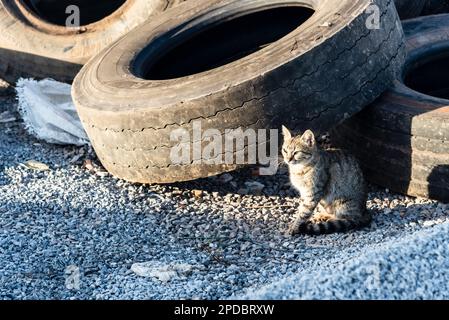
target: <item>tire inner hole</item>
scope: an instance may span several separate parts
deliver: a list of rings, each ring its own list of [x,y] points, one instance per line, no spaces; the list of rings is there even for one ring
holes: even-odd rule
[[[50,23],[61,26],[66,26],[67,19],[71,16],[72,12],[67,13],[66,10],[69,6],[73,5],[78,6],[80,14],[80,26],[82,26],[97,22],[105,18],[113,13],[121,7],[127,0],[22,0],[25,5],[35,14],[44,20]]]
[[[432,56],[424,61],[418,61],[407,73],[405,77],[405,84],[410,88],[416,91],[432,96],[444,99],[449,99],[449,52],[432,57]]]
[[[173,79],[195,74],[213,69],[230,63],[245,57],[280,39],[297,28],[309,19],[315,11],[306,7],[294,6],[285,6],[272,8],[238,17],[228,21],[222,22],[213,26],[194,31],[179,43],[170,49],[160,53],[156,58],[150,54],[145,54],[145,48],[141,54],[143,60],[135,64],[140,67],[136,72],[138,76],[148,80],[160,80]]]

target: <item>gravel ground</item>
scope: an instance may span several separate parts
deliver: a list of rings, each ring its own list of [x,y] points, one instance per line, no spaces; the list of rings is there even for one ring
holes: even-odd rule
[[[374,223],[365,230],[330,236],[286,238],[283,234],[299,202],[296,193],[290,188],[285,170],[272,177],[258,177],[249,169],[215,178],[164,186],[131,185],[106,174],[89,148],[63,147],[44,144],[27,135],[20,120],[0,124],[0,299],[194,299],[261,298],[449,298],[447,234],[449,227],[447,215],[449,206],[429,200],[408,198],[372,186],[367,207],[374,213]],[[17,118],[15,99],[10,96],[0,97],[0,114],[7,111]]]
[[[248,290],[247,294],[237,297],[241,299],[366,299],[448,299],[449,267],[449,248],[448,244],[449,224],[444,223],[433,228],[425,228],[411,233],[407,233],[400,239],[391,239],[383,243],[374,245],[359,256],[350,255],[351,259],[344,260],[341,255],[332,258],[325,266],[319,265],[313,268],[282,279],[275,281],[257,290]]]

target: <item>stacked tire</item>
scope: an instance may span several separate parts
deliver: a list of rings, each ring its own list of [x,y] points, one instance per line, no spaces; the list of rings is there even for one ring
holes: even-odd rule
[[[403,20],[414,18],[419,16],[423,16],[439,14],[444,13],[449,13],[449,0],[395,0],[397,10],[400,16]]]
[[[304,0],[299,1],[237,0],[202,0],[187,2],[170,10],[135,29],[88,63],[76,77],[72,93],[81,119],[102,164],[114,175],[127,180],[142,183],[165,183],[196,179],[236,169],[239,165],[206,161],[202,155],[192,155],[187,162],[173,164],[170,151],[181,143],[171,140],[171,132],[183,130],[188,137],[193,137],[194,121],[201,121],[203,131],[210,129],[218,130],[219,140],[226,140],[225,131],[241,128],[254,130],[277,128],[284,124],[299,131],[310,128],[318,132],[324,132],[359,111],[386,90],[400,71],[405,57],[403,33],[393,0]],[[380,8],[381,28],[367,28],[373,3]],[[194,143],[207,144],[207,138],[199,137],[183,142],[188,150],[195,148]],[[234,160],[238,152],[247,152],[249,146],[244,144],[244,150],[233,149],[229,152]]]
[[[408,55],[402,75],[397,78],[393,87],[374,103],[336,129],[333,134],[334,143],[348,149],[358,157],[370,181],[398,192],[414,196],[428,197],[449,203],[449,34],[449,14],[417,18],[404,22],[404,27]]]
[[[427,0],[422,12],[422,15],[432,15],[445,13],[449,13],[449,1],[447,0]]]
[[[396,7],[398,12],[401,19],[408,19],[412,18],[417,17],[421,14],[426,4],[426,0],[395,0]]]
[[[126,33],[155,14],[161,12],[180,1],[152,0],[9,0],[0,0],[0,66],[0,78],[12,83],[16,82],[18,78],[23,77],[43,78],[47,77],[66,82],[71,82],[84,64],[92,57]],[[73,4],[79,8],[81,26],[67,27],[66,21],[70,16],[70,10],[66,12]]]

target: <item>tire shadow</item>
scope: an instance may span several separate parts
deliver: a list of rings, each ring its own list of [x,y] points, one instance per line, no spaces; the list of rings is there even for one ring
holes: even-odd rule
[[[202,190],[212,193],[216,193],[221,196],[230,195],[239,195],[243,196],[248,195],[259,196],[278,197],[282,198],[289,197],[299,197],[298,193],[292,188],[289,182],[289,178],[287,168],[281,167],[275,175],[265,176],[259,175],[259,167],[255,166],[249,166],[238,170],[212,177],[199,179],[191,181],[174,183],[167,185],[173,188],[185,190]]]
[[[64,82],[71,83],[76,74],[80,71],[82,65],[38,55],[2,48],[0,48],[0,78],[13,85],[20,77],[27,78],[32,77],[36,79],[41,79],[50,77],[56,80]],[[67,48],[68,51],[71,48]]]
[[[437,165],[432,171],[428,178],[429,187],[428,188],[429,197],[433,199],[442,199],[440,200],[446,203],[449,203],[449,165]]]

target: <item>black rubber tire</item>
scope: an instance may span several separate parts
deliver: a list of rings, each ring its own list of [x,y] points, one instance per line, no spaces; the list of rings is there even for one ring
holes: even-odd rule
[[[363,111],[334,130],[331,137],[335,145],[348,149],[359,158],[368,179],[374,183],[394,191],[413,196],[427,197],[447,202],[449,201],[449,100],[430,96],[413,90],[405,85],[402,77],[399,77],[392,88],[374,103]],[[404,29],[407,41],[408,56],[404,71],[404,76],[438,52],[444,52],[449,56],[449,15],[437,15],[410,20],[404,23]]]
[[[321,133],[359,111],[386,90],[401,68],[405,57],[405,51],[402,27],[393,1],[375,0],[381,9],[381,29],[367,29],[366,24],[369,13],[365,10],[373,3],[368,0],[344,0],[336,2],[332,0],[270,0],[199,0],[185,3],[170,10],[137,28],[87,64],[74,81],[72,92],[80,116],[99,158],[106,169],[114,175],[129,181],[145,183],[168,183],[205,177],[236,169],[236,164],[207,165],[196,159],[185,165],[173,165],[168,156],[175,143],[170,141],[170,131],[183,127],[192,133],[192,121],[201,118],[203,129],[216,128],[223,134],[226,129],[247,128],[257,129],[280,128],[282,123],[297,131],[309,128]],[[144,80],[135,75],[141,72],[140,68],[164,44],[171,47],[183,37],[214,21],[223,21],[229,17],[295,3],[312,7],[317,10],[312,17],[285,37],[244,58],[211,70],[171,80]]]
[[[421,14],[426,3],[426,0],[395,0],[397,10],[401,19],[408,19],[417,17]]]
[[[449,13],[449,0],[427,0],[421,15],[431,15],[445,13]]]
[[[167,7],[178,1],[156,0],[128,0],[116,11],[100,21],[76,28],[68,28],[49,23],[38,16],[21,0],[0,0],[0,77],[10,83],[15,83],[21,77],[45,78],[49,77],[64,82],[71,82],[84,64],[92,57],[121,36],[147,19],[153,14],[163,11]]]

